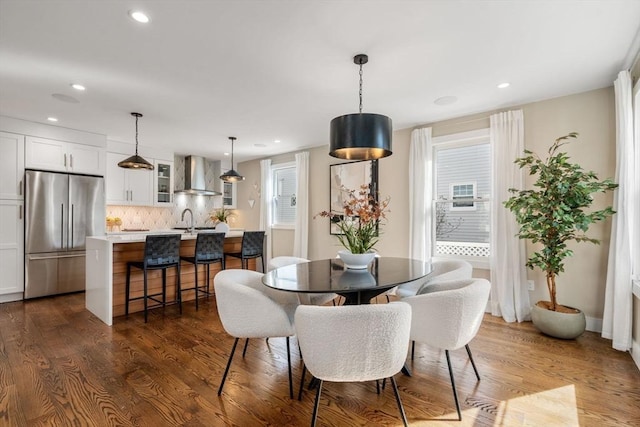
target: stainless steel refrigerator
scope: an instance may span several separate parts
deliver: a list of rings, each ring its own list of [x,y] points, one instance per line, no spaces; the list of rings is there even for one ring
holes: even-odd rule
[[[31,170],[26,170],[25,178],[25,299],[71,292],[85,290],[85,236],[105,235],[105,198],[103,177],[79,175]]]

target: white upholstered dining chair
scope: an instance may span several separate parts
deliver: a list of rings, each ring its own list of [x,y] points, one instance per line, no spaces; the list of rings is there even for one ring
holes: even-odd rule
[[[432,269],[430,274],[423,279],[418,280],[398,286],[395,291],[395,295],[401,298],[405,298],[420,293],[420,290],[428,286],[433,283],[438,282],[451,280],[470,279],[472,275],[473,266],[465,260],[443,259],[434,258],[431,264]]]
[[[480,377],[474,361],[468,344],[476,335],[481,324],[490,292],[490,283],[484,279],[464,279],[435,283],[425,289],[423,294],[405,298],[401,301],[408,303],[412,308],[411,339],[445,351],[446,358],[458,417],[461,421],[461,412],[450,358],[449,351],[465,347],[478,381]]]
[[[214,285],[218,312],[225,331],[235,339],[217,394],[221,395],[222,391],[239,339],[243,338],[247,339],[243,353],[244,356],[249,338],[286,337],[289,386],[290,398],[293,398],[293,391],[289,337],[293,336],[295,332],[293,320],[295,311],[299,303],[296,295],[270,289],[262,284],[263,274],[252,270],[228,269],[219,272],[214,278]]]
[[[307,368],[318,381],[317,389],[311,425],[315,427],[323,381],[340,382],[357,382],[391,378],[398,407],[405,426],[407,421],[394,376],[403,368],[409,341],[409,333],[411,322],[411,307],[403,302],[393,302],[388,304],[337,306],[322,306],[300,305],[296,311],[295,322],[298,340],[304,362],[302,381]]]

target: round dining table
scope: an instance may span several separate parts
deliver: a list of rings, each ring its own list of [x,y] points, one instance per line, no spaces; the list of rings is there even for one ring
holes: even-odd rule
[[[318,260],[277,268],[265,274],[262,279],[263,284],[277,290],[308,294],[319,293],[334,293],[345,297],[345,305],[367,304],[374,297],[397,286],[423,278],[431,272],[431,263],[408,258],[392,257],[377,257],[364,269],[347,269],[339,258]]]

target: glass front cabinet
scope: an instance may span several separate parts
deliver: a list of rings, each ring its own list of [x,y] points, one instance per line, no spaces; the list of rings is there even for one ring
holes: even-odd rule
[[[234,195],[235,189],[235,184],[228,182],[223,182],[223,193],[222,197],[224,207],[235,208],[235,199]]]
[[[174,163],[170,161],[154,160],[154,167],[155,178],[154,183],[154,206],[173,206],[174,178]]]

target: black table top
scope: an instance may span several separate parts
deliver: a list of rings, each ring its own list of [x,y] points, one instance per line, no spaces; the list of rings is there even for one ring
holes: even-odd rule
[[[279,290],[304,293],[335,293],[343,295],[350,293],[367,291],[382,292],[393,287],[422,278],[429,274],[431,270],[431,263],[407,258],[385,257],[380,257],[374,259],[367,269],[359,270],[346,269],[339,258],[313,261],[279,268],[265,274],[262,280],[266,286]]]

